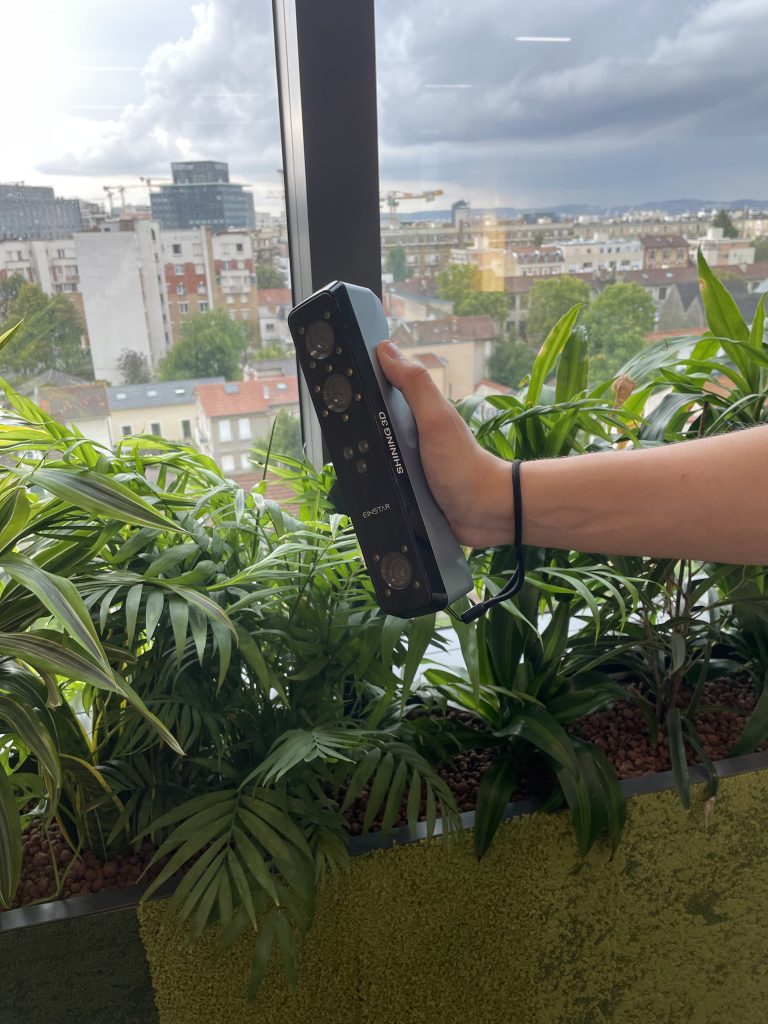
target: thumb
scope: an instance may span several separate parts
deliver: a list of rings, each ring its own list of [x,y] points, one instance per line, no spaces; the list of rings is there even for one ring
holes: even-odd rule
[[[431,376],[425,367],[406,358],[392,341],[383,341],[377,347],[377,353],[382,370],[391,384],[402,392],[417,422],[423,422],[430,413],[434,413],[437,403],[442,403],[444,399]]]

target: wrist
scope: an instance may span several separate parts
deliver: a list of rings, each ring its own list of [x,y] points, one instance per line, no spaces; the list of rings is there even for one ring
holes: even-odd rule
[[[475,546],[488,547],[514,543],[514,510],[511,463],[485,452],[486,458],[481,469],[482,475],[477,488],[475,505],[476,509],[475,519],[478,538],[475,542]]]

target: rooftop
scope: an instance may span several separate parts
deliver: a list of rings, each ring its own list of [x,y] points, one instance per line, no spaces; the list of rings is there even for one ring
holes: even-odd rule
[[[81,384],[58,386],[45,386],[37,390],[37,402],[41,408],[55,419],[63,423],[96,419],[107,419],[110,411],[107,396],[107,387],[102,383],[86,383]]]
[[[202,384],[197,386],[197,398],[206,416],[211,418],[259,413],[285,405],[297,405],[299,401],[298,378],[294,375],[249,381]]]
[[[440,319],[421,321],[402,322],[393,333],[393,340],[399,343],[414,345],[451,343],[458,341],[491,340],[498,338],[499,332],[492,319],[485,315],[463,317],[448,317]]]
[[[107,393],[110,411],[118,411],[122,409],[136,409],[195,403],[195,388],[202,384],[223,383],[225,378],[220,376],[206,378],[134,385],[115,386],[107,388]]]

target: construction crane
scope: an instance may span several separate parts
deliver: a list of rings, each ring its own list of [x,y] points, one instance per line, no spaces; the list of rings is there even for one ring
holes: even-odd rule
[[[434,189],[415,193],[393,190],[387,192],[380,196],[379,205],[381,206],[385,203],[388,205],[390,218],[390,226],[396,227],[398,224],[397,209],[401,201],[416,199],[423,199],[427,202],[434,201],[435,198],[444,194],[442,189]]]
[[[140,176],[140,180],[146,187],[149,194],[151,194],[151,190],[153,182],[167,183],[172,181],[172,179],[146,176]]]
[[[125,210],[126,205],[125,196],[126,191],[134,189],[143,188],[143,185],[124,185],[104,185],[103,189],[107,194],[109,206],[109,212],[111,216],[114,215],[114,210],[113,197],[116,192],[120,195],[121,207],[121,212]]]

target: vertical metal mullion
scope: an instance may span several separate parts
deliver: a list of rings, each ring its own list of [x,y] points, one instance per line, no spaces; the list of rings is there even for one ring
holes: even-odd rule
[[[273,0],[273,8],[290,262],[294,304],[332,280],[344,280],[368,287],[381,296],[379,200],[374,15],[374,0]],[[300,387],[302,422],[309,457],[317,467],[325,460],[319,426],[302,378]]]

